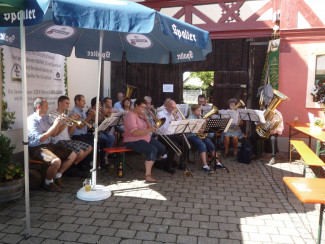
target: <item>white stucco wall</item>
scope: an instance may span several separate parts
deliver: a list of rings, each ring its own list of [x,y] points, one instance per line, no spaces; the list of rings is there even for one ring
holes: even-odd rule
[[[90,100],[97,95],[98,65],[98,60],[93,60],[79,59],[74,56],[74,50],[71,57],[67,58],[68,88],[68,95],[71,101],[70,109],[72,109],[74,105],[74,101],[73,100],[75,95],[80,94],[84,95],[86,99],[86,105],[90,106]],[[15,153],[23,151],[22,141],[23,139],[23,131],[24,130],[20,129],[6,131],[2,132],[11,139],[11,143],[16,145]],[[109,96],[108,91],[110,91],[110,78],[111,62],[104,62],[104,96]]]

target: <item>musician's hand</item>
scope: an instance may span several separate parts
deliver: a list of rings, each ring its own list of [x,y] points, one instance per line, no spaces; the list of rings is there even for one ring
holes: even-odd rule
[[[176,121],[177,119],[178,121],[179,117],[176,112],[173,111],[173,115]]]
[[[94,109],[90,109],[88,115],[89,117],[94,118],[96,113]]]
[[[151,126],[151,127],[148,128],[149,132],[155,132],[156,130],[156,128]]]
[[[81,117],[80,114],[76,113],[75,113],[71,115],[70,118],[75,120],[80,118]]]

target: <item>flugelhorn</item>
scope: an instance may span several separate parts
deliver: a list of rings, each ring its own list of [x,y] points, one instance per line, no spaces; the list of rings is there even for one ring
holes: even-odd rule
[[[240,107],[246,106],[245,105],[245,104],[240,98],[239,101],[231,110],[235,110],[239,108]]]
[[[150,114],[153,119],[154,119],[155,123],[154,125],[157,130],[156,129],[157,134],[161,136],[161,137],[175,152],[178,156],[181,156],[182,154],[182,152],[168,136],[163,133],[159,131],[159,128],[164,124],[166,120],[165,118],[159,119],[148,109],[146,108],[143,112],[147,111],[146,112]],[[146,120],[146,122],[150,124],[149,121]]]
[[[211,111],[209,111],[204,117],[203,115],[203,119],[206,119],[212,115],[218,112],[218,108],[215,106],[213,106]],[[202,133],[198,132],[197,135],[200,139],[203,139],[207,137],[208,133]],[[201,129],[205,130],[206,126],[207,126],[207,122],[205,122]]]
[[[240,107],[246,106],[245,105],[245,104],[240,98],[239,101],[231,110],[236,110]],[[233,132],[237,131],[237,130],[239,126],[239,122],[238,125],[234,128],[232,129],[228,129],[229,132]]]

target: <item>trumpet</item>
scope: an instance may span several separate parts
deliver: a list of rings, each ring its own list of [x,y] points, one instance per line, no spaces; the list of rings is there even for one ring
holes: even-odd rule
[[[182,152],[168,136],[163,133],[159,131],[159,128],[164,124],[166,120],[165,118],[159,119],[148,109],[146,107],[146,110],[142,112],[144,112],[146,111],[154,120],[155,121],[154,126],[157,130],[157,134],[161,136],[164,141],[173,149],[178,156],[181,156],[182,154]],[[147,121],[146,122],[150,124],[150,123],[147,119],[143,118]]]
[[[99,109],[99,110],[102,114],[105,119],[110,117],[111,116],[111,112],[109,111],[105,111],[105,109],[104,108],[100,106]]]
[[[63,125],[64,124],[66,124],[68,126],[73,126],[75,124],[79,126],[81,123],[82,125],[82,121],[76,120],[73,119],[67,116],[68,115],[60,114],[59,112],[55,111],[53,113],[52,111],[49,115],[51,118],[56,119],[58,117],[60,117],[64,119]]]

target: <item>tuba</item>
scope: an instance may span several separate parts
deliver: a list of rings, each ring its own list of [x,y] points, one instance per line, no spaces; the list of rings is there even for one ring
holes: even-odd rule
[[[211,111],[206,114],[203,118],[204,119],[206,119],[212,115],[218,112],[218,108],[215,106],[213,106]],[[203,139],[207,137],[208,133],[202,133],[198,132],[197,135],[200,139]],[[201,129],[204,129],[204,131],[207,125],[207,122],[205,122],[205,123],[202,127]]]
[[[132,95],[134,91],[137,87],[129,85],[130,84],[126,84],[127,88],[126,94],[125,97],[131,98]]]
[[[275,108],[283,101],[288,99],[289,98],[277,90],[273,89],[274,94],[273,98],[267,107],[266,112],[265,110],[264,115],[266,122],[267,123],[262,124],[258,124],[256,127],[256,131],[259,136],[264,139],[268,139],[270,137],[270,133],[271,131],[276,129],[282,122],[282,116],[279,115],[279,113],[274,113]]]

